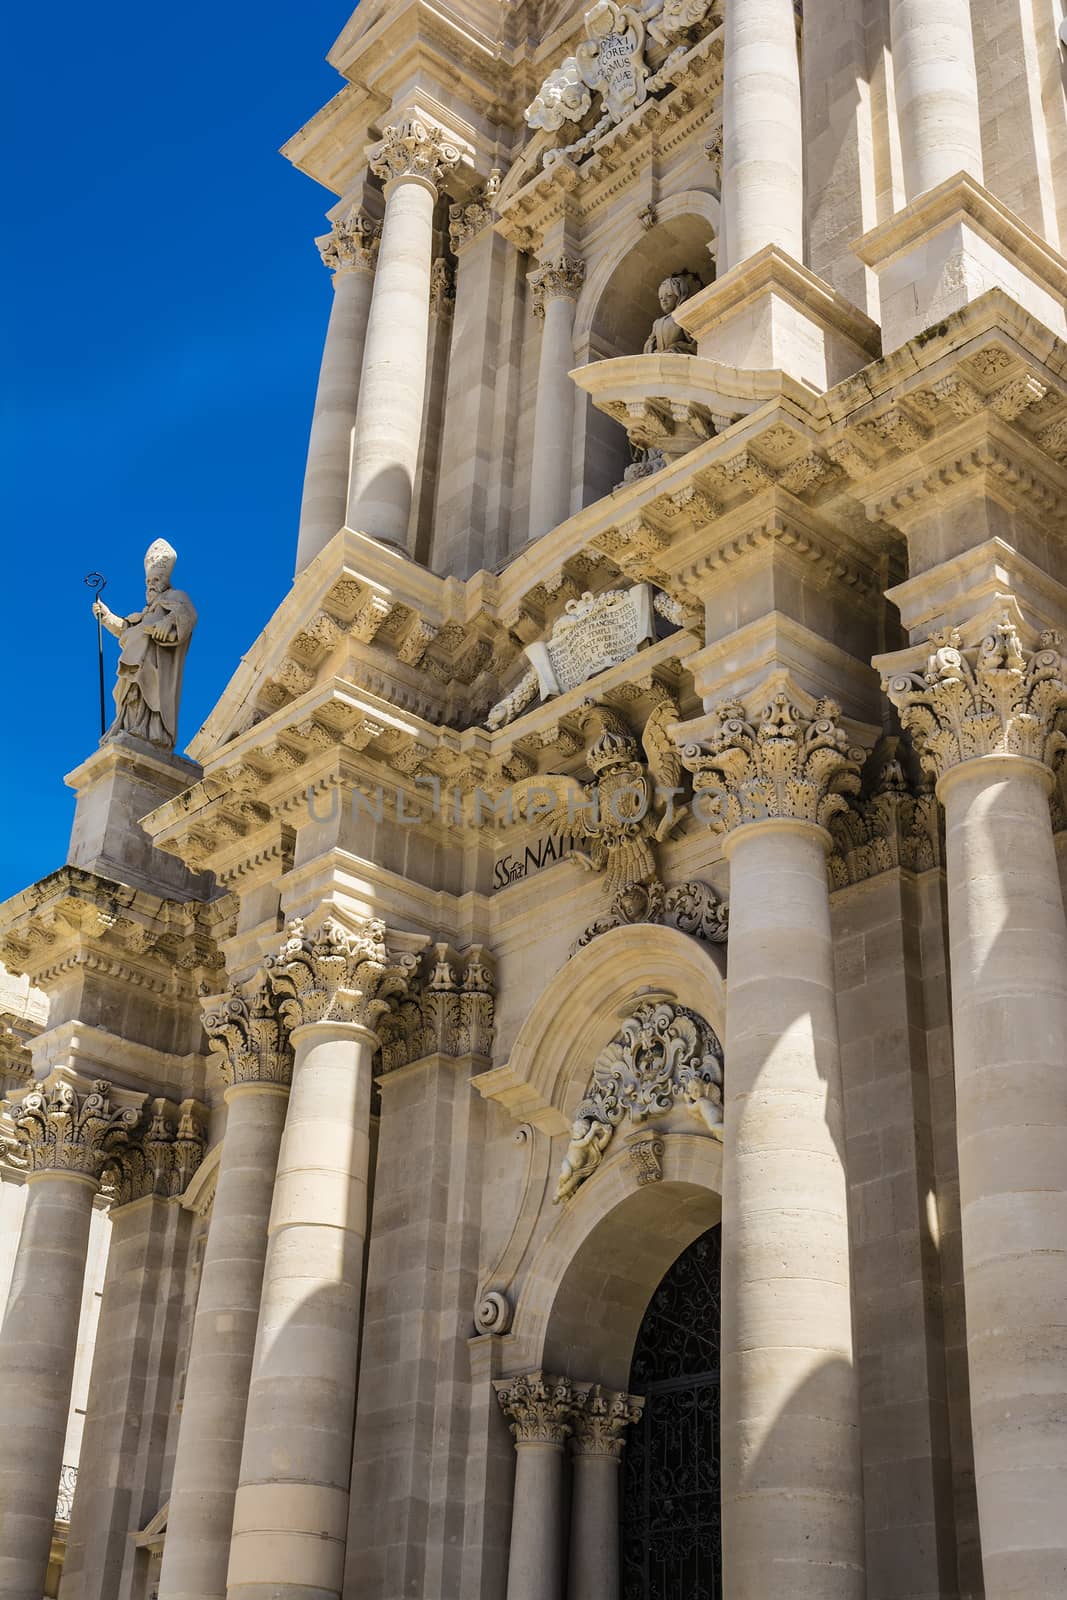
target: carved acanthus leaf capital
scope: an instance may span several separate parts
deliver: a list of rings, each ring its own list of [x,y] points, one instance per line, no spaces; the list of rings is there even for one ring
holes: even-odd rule
[[[418,969],[419,959],[414,953],[390,951],[387,946],[385,925],[374,919],[350,928],[332,916],[327,916],[317,933],[309,933],[301,919],[292,919],[287,926],[287,936],[277,956],[266,958],[267,981],[279,1005],[280,1020],[289,1028],[326,1021],[356,1024],[373,1032],[380,1018],[390,1010],[390,1001],[403,996]]]
[[[354,206],[345,217],[334,222],[331,233],[316,240],[324,264],[335,273],[353,270],[373,272],[376,264],[381,235],[381,223],[372,219],[362,207]]]
[[[12,1164],[30,1174],[48,1171],[82,1174],[99,1182],[106,1163],[124,1147],[141,1117],[137,1107],[112,1105],[110,1082],[97,1079],[84,1091],[63,1077],[30,1090],[18,1101],[7,1105],[14,1134],[14,1148],[11,1153]]]
[[[562,1446],[573,1431],[576,1417],[585,1397],[586,1386],[576,1384],[569,1379],[549,1376],[539,1371],[506,1380],[493,1381],[498,1401],[508,1422],[516,1444],[544,1443]]]
[[[455,303],[455,295],[453,271],[445,257],[438,257],[433,261],[430,280],[430,311],[432,316],[436,318],[451,316]]]
[[[246,997],[235,985],[221,1001],[213,1000],[207,1003],[203,1020],[204,1030],[214,1050],[221,1059],[223,1074],[228,1085],[259,1083],[288,1085],[291,1080],[292,1055],[276,997],[269,985],[264,982],[251,997]]]
[[[457,251],[491,223],[493,219],[492,201],[499,192],[502,178],[501,169],[494,168],[484,187],[472,200],[465,204],[454,204],[449,207],[449,237],[453,252]]]
[[[1007,754],[1029,757],[1053,768],[1067,748],[1061,714],[1067,707],[1067,681],[1059,636],[1051,631],[1040,634],[1036,650],[1024,648],[1016,623],[1006,611],[976,647],[965,648],[960,630],[953,628],[932,634],[925,670],[910,671],[885,679],[882,686],[911,735],[923,767],[937,779],[965,761],[984,755]]]
[[[633,1396],[626,1393],[608,1390],[595,1383],[585,1396],[584,1403],[576,1414],[572,1440],[572,1450],[575,1455],[621,1458],[627,1428],[639,1421],[645,1402],[644,1397]]]
[[[585,277],[585,260],[562,255],[557,258],[547,262],[529,276],[528,281],[533,292],[533,309],[536,316],[543,317],[548,300],[559,298],[577,300],[583,286]]]
[[[941,811],[930,779],[909,777],[901,758],[900,739],[889,739],[871,756],[878,772],[861,798],[851,800],[847,809],[833,817],[829,828],[835,845],[829,861],[831,885],[835,889],[862,882],[896,867],[919,873],[942,864]]]
[[[461,159],[461,151],[441,128],[417,115],[411,115],[384,130],[383,140],[369,153],[370,168],[385,184],[402,179],[421,179],[437,187]]]
[[[826,827],[831,817],[847,806],[846,796],[859,791],[859,772],[866,752],[851,745],[839,722],[840,708],[830,699],[819,700],[810,718],[780,690],[752,721],[739,702],[726,702],[715,709],[717,724],[709,741],[684,747],[681,762],[693,776],[695,814],[718,832],[730,832],[744,825],[771,819],[793,819]]]
[[[144,1127],[108,1164],[101,1185],[116,1207],[152,1195],[164,1198],[178,1198],[183,1194],[203,1158],[205,1141],[196,1101],[189,1099],[178,1105],[161,1098],[152,1101],[146,1109],[148,1120]]]
[[[382,1070],[387,1072],[433,1055],[459,1058],[468,1056],[491,1057],[495,1008],[495,978],[484,947],[475,944],[461,957],[446,943],[435,944],[426,975],[408,986],[406,994],[392,1002],[388,1013],[378,1022]]]

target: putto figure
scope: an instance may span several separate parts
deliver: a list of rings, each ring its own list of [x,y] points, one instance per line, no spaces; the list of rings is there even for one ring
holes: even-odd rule
[[[125,733],[165,751],[175,749],[184,661],[198,615],[186,594],[169,586],[177,552],[163,539],[155,540],[145,555],[146,607],[124,618],[113,613],[101,599],[94,602],[93,614],[111,634],[118,638],[121,646],[115,690],[116,717],[104,737],[108,740]]]

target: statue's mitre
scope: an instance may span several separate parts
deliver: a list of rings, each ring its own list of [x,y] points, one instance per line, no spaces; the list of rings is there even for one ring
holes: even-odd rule
[[[146,579],[157,577],[169,578],[177,558],[177,551],[165,540],[161,538],[154,541],[147,550],[144,561]]]

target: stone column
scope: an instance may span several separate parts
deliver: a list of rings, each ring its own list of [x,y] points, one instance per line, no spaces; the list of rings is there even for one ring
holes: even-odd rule
[[[433,242],[433,216],[440,181],[460,160],[460,153],[440,129],[413,116],[386,130],[384,139],[370,154],[371,169],[384,180],[386,206],[368,323],[353,440],[346,524],[351,528],[406,548],[424,405]]]
[[[585,1389],[566,1379],[536,1373],[494,1382],[498,1401],[509,1422],[515,1442],[516,1464],[506,1600],[563,1600],[564,1476],[564,1447],[584,1398]]]
[[[234,1503],[238,1483],[246,1404],[255,1340],[272,1193],[288,1093],[290,1059],[284,1033],[266,989],[249,999],[233,990],[223,1002],[209,1002],[204,1019],[205,1033],[222,1058],[227,1116],[192,1333],[159,1587],[159,1600],[220,1600],[225,1594]]]
[[[977,77],[969,0],[891,0],[891,40],[896,106],[903,158],[906,195],[909,202],[963,170],[981,182],[983,170]]]
[[[0,1593],[4,1600],[41,1600],[45,1588],[71,1394],[91,1214],[105,1164],[125,1144],[140,1115],[136,1105],[114,1106],[109,1082],[99,1081],[85,1085],[60,1069],[8,1107],[20,1159],[27,1169],[27,1201],[6,1313],[0,1333]]]
[[[307,458],[300,521],[296,569],[298,574],[344,525],[347,507],[349,468],[363,354],[381,227],[360,208],[355,206],[343,220],[334,222],[332,232],[317,241],[324,264],[332,270],[334,296],[321,364]]]
[[[1059,1595],[1067,1569],[1067,1344],[1067,930],[1050,818],[1051,763],[1067,743],[1055,722],[1067,705],[1067,675],[1057,635],[1043,634],[1034,649],[1024,648],[1013,614],[1006,614],[976,648],[966,648],[958,629],[934,636],[926,669],[893,677],[884,686],[937,782],[945,809],[961,1222],[976,1484],[987,1600]]]
[[[537,538],[565,521],[570,514],[572,463],[574,435],[574,387],[569,374],[575,363],[573,338],[575,306],[584,281],[585,264],[582,260],[563,255],[544,263],[529,277],[535,314],[543,321],[535,411],[530,491],[529,538]]]
[[[415,971],[417,957],[388,952],[381,923],[370,922],[352,931],[330,916],[314,937],[294,921],[278,956],[267,961],[268,976],[294,1047],[293,1086],[279,1155],[230,1553],[228,1594],[246,1600],[309,1600],[341,1594],[348,1508],[367,1203],[371,1077],[377,1040],[372,1027]]]
[[[595,1384],[576,1415],[572,1440],[572,1490],[568,1600],[618,1600],[620,1579],[619,1556],[619,1473],[626,1428],[639,1420],[645,1399],[606,1390]]]
[[[174,1104],[160,1098],[152,1103],[145,1133],[131,1141],[105,1173],[104,1186],[112,1201],[110,1240],[91,1370],[86,1417],[62,1578],[62,1600],[111,1600],[130,1593],[135,1554],[129,1537],[159,1509],[168,1429],[176,1400],[173,1387],[183,1297],[189,1217],[179,1202],[203,1155],[203,1138],[194,1101]]]
[[[853,1351],[843,1117],[826,855],[831,841],[825,823],[858,787],[859,750],[850,750],[833,702],[820,701],[809,716],[779,692],[751,721],[737,703],[722,706],[709,744],[687,748],[682,758],[694,776],[695,814],[725,835],[731,890],[724,1110],[722,1325],[722,1452],[724,1588],[733,1600],[766,1600],[774,1594],[817,1594],[824,1600],[864,1600],[865,1577],[858,1393]]]
[[[724,50],[724,141],[722,183],[724,226],[729,252],[729,262],[719,262],[719,275],[772,244],[801,263],[804,259],[803,145],[800,79],[794,0],[745,0],[745,4],[726,7]]]

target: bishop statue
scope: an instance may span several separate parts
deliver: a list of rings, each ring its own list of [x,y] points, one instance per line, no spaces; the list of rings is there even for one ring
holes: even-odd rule
[[[169,584],[178,554],[166,540],[158,539],[152,543],[145,555],[146,602],[144,609],[124,617],[114,614],[100,598],[94,602],[93,613],[106,629],[119,639],[121,647],[115,689],[116,717],[104,737],[110,740],[124,733],[166,752],[175,750],[180,696],[185,656],[198,616],[187,595]]]

